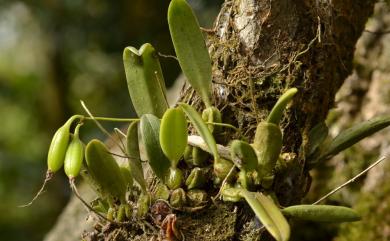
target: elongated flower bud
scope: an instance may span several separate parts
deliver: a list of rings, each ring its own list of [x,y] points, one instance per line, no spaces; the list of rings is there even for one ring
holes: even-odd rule
[[[61,127],[57,130],[52,139],[48,154],[47,161],[48,167],[48,171],[53,173],[56,172],[63,166],[67,149],[68,147],[70,136],[70,128],[74,120],[78,118],[80,116],[73,116]]]
[[[84,145],[80,139],[79,138],[79,129],[80,125],[79,124],[76,128],[75,134],[73,136],[72,140],[69,145],[67,149],[64,164],[64,169],[66,174],[70,179],[78,176],[80,172],[82,165],[84,157]]]

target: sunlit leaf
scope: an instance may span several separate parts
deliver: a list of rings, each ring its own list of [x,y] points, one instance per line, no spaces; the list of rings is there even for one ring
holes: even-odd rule
[[[144,114],[152,114],[160,118],[168,107],[167,100],[166,102],[165,85],[163,75],[157,53],[151,44],[146,43],[138,50],[133,47],[126,47],[123,53],[123,59],[129,93],[134,107],[137,114],[141,116]]]
[[[207,106],[211,106],[210,102],[211,86],[211,60],[202,34],[197,20],[191,8],[185,0],[172,0],[169,6],[168,13],[168,22],[171,35],[176,54],[183,72],[191,85],[198,93],[200,95]]]
[[[225,195],[229,198],[234,200],[235,198],[240,197],[244,198],[256,215],[257,217],[271,235],[278,241],[287,241],[290,236],[290,227],[287,221],[281,212],[281,211],[270,198],[261,193],[250,192],[244,189],[240,188],[229,188],[223,191],[223,195]]]
[[[175,167],[180,159],[183,155],[187,144],[188,133],[187,126],[187,122],[185,118],[185,114],[181,108],[171,108],[165,112],[161,121],[160,132],[160,141],[161,147],[164,153],[171,161],[171,165]]]
[[[201,137],[202,137],[213,154],[215,160],[219,160],[219,156],[217,148],[216,142],[213,136],[205,123],[198,112],[192,107],[189,105],[184,103],[180,103],[179,106],[181,107],[192,123]]]

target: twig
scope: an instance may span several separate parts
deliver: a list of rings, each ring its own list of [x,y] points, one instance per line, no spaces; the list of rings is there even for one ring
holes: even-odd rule
[[[123,153],[126,153],[124,149],[121,146],[103,126],[98,122],[89,110],[84,102],[85,101],[80,100],[80,102],[83,108],[90,117],[95,123],[100,130],[105,134],[107,135],[109,139],[110,139],[120,148]]]
[[[365,31],[364,29],[364,32],[377,35],[381,35],[390,34],[390,30],[378,31],[374,31],[366,29]]]
[[[122,132],[119,128],[114,128],[115,131],[119,134],[126,139],[127,137],[127,135]]]
[[[215,197],[212,198],[212,199],[214,203],[216,199],[220,197],[218,196],[220,196],[223,189],[226,184],[227,180],[229,179],[233,172],[235,168],[235,166],[233,165],[226,177],[224,179],[218,192],[215,196]]]
[[[388,157],[384,156],[380,158],[379,159],[364,170],[358,174],[357,175],[346,182],[338,187],[334,189],[330,192],[312,204],[313,205],[315,205],[319,203],[335,193],[347,185],[353,182],[358,178],[374,167],[387,158]]]
[[[211,122],[206,122],[206,124],[208,124],[216,126],[224,127],[234,129],[235,131],[239,131],[239,128],[236,127],[230,124],[225,123]]]
[[[212,154],[206,143],[201,136],[191,135],[188,138],[188,143],[189,145],[197,147],[211,154]],[[230,149],[222,145],[218,144],[217,143],[217,148],[219,155],[223,158],[228,160],[233,161],[230,154]]]
[[[159,52],[158,51],[158,55],[161,57],[168,58],[176,59],[174,60],[178,61],[177,57],[173,55],[163,54]]]
[[[110,220],[98,212],[93,209],[81,196],[78,191],[76,185],[75,187],[74,179],[69,179],[69,183],[72,190],[75,195],[84,205],[88,210],[89,211],[97,215],[97,216],[110,223],[118,224],[119,223],[111,220]]]
[[[122,158],[129,158],[127,155],[123,155],[111,152],[106,152],[109,153],[111,155]]]

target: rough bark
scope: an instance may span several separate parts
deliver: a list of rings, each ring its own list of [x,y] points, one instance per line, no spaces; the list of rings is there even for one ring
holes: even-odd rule
[[[213,30],[208,32],[208,43],[213,62],[214,102],[217,107],[222,110],[224,121],[239,126],[247,139],[252,140],[257,123],[264,119],[280,94],[286,89],[295,86],[301,91],[282,122],[284,137],[284,151],[296,157],[286,171],[278,174],[274,188],[281,205],[290,205],[300,202],[310,186],[310,179],[305,168],[305,153],[308,131],[317,123],[324,120],[330,108],[334,107],[334,97],[346,77],[351,73],[353,55],[356,42],[364,29],[364,25],[373,10],[374,1],[283,1],[266,1],[243,0],[225,2]],[[183,95],[182,99],[194,105],[201,106],[199,98],[193,95],[193,91],[189,89]],[[238,216],[237,223],[251,226],[247,220],[241,220]],[[244,228],[235,226],[237,232],[246,232]],[[225,142],[233,137],[228,135]]]
[[[223,121],[238,126],[246,139],[252,140],[257,123],[265,118],[280,94],[286,89],[294,86],[299,89],[299,94],[287,112],[282,122],[284,141],[283,151],[293,157],[287,170],[277,175],[274,189],[281,204],[285,206],[301,202],[310,184],[310,179],[305,164],[305,153],[308,131],[317,123],[324,120],[330,108],[334,107],[334,96],[352,69],[352,61],[355,45],[364,28],[365,23],[372,12],[375,1],[365,0],[336,0],[332,1],[288,0],[233,0],[225,2],[217,19],[213,30],[207,32],[208,44],[213,63],[213,78],[214,104],[222,111]],[[268,240],[266,233],[259,230],[247,206],[239,204],[238,206],[220,204],[194,215],[185,216],[178,223],[187,240]],[[199,108],[203,104],[190,88],[183,92],[181,100],[188,102]],[[151,240],[149,235],[134,236],[125,234],[123,229],[116,232],[119,241],[130,237],[134,240]],[[220,141],[226,144],[231,138],[238,137],[231,133],[223,137]]]
[[[257,123],[265,117],[281,93],[286,89],[294,86],[300,90],[298,95],[283,121],[284,151],[296,154],[297,168],[279,177],[275,188],[282,205],[287,205],[300,202],[305,193],[307,186],[304,155],[308,131],[317,123],[324,120],[330,108],[334,107],[334,97],[346,77],[351,73],[353,55],[356,42],[363,30],[365,23],[372,12],[375,1],[305,1],[269,0],[260,1],[252,0],[225,1],[213,30],[208,35],[210,53],[213,61],[214,102],[223,112],[224,121],[239,126],[247,138],[251,141]],[[184,101],[191,97],[190,102],[195,105],[199,104],[199,98],[191,96],[192,91],[188,90],[183,96]]]

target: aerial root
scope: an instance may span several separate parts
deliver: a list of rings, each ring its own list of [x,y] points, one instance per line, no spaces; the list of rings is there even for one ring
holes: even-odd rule
[[[17,206],[20,208],[22,208],[27,207],[33,204],[33,203],[44,191],[44,189],[47,183],[48,182],[53,178],[54,174],[52,171],[48,170],[46,173],[46,176],[42,185],[40,189],[29,203],[22,205]]]

